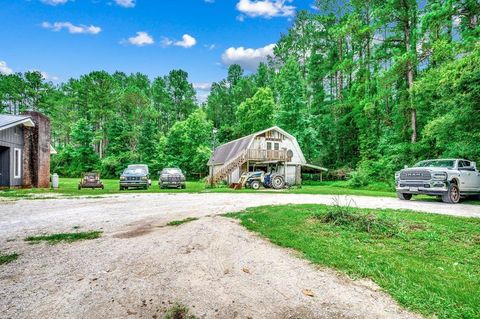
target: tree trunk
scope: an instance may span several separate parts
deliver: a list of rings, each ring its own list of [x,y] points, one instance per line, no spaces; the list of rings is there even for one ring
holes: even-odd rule
[[[405,48],[406,54],[409,55],[406,63],[407,81],[410,113],[411,111],[411,127],[412,133],[411,138],[411,142],[414,143],[417,141],[417,118],[416,109],[414,105],[413,96],[414,74],[414,69],[412,60],[411,53],[415,54],[416,47],[412,49],[412,42],[411,33],[412,31],[411,20],[409,17],[404,24]],[[407,5],[405,10],[410,11]]]

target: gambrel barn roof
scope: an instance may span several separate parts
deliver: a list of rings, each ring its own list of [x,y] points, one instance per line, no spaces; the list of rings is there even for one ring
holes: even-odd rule
[[[306,161],[298,143],[295,137],[285,131],[278,126],[274,126],[269,128],[249,135],[232,141],[219,146],[216,148],[207,165],[211,166],[220,165],[224,164],[238,156],[242,151],[249,149],[253,141],[257,136],[262,134],[266,132],[274,130],[282,134],[288,138],[292,140],[295,149],[293,151],[297,153],[300,158],[302,164],[306,164]]]

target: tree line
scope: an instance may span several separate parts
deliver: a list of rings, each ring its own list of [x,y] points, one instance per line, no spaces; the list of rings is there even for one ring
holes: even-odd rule
[[[275,48],[274,54],[253,73],[247,73],[238,65],[230,65],[225,79],[213,84],[207,100],[201,104],[196,100],[194,88],[184,70],[173,70],[168,75],[151,80],[145,75],[96,71],[58,85],[46,82],[38,71],[21,74],[0,75],[0,108],[4,112],[17,113],[27,109],[42,111],[51,117],[53,142],[60,152],[53,158],[52,170],[66,176],[77,176],[83,171],[100,170],[105,177],[116,177],[128,163],[141,162],[150,165],[154,171],[166,166],[178,166],[193,176],[207,173],[206,164],[213,146],[277,124],[297,138],[308,161],[329,168],[333,177],[350,175],[353,185],[364,185],[373,180],[391,181],[394,171],[417,160],[435,157],[464,157],[473,160],[480,159],[480,29],[479,24],[480,6],[477,0],[371,0],[363,1],[351,0],[344,3],[319,1],[315,12],[300,11],[288,32],[282,35]]]

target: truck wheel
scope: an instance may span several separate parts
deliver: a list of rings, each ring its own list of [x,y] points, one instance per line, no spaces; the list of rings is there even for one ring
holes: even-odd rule
[[[460,191],[456,183],[450,183],[448,190],[446,194],[442,195],[442,201],[446,203],[456,204],[457,203],[460,201]]]
[[[278,176],[273,177],[271,183],[273,188],[276,189],[280,189],[284,188],[285,184],[284,178],[282,176],[278,175]]]
[[[258,181],[253,181],[252,183],[251,181],[250,187],[255,190],[258,190],[260,187],[260,182]]]
[[[413,195],[411,194],[405,193],[401,193],[397,192],[397,197],[401,200],[409,200],[411,199]]]

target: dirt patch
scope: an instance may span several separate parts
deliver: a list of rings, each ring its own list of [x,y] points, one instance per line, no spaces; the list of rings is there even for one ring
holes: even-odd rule
[[[133,225],[130,235],[143,234],[128,240],[118,240],[112,236],[105,236],[93,242],[87,241],[71,245],[61,245],[40,247],[22,246],[22,261],[13,266],[5,264],[0,281],[0,311],[8,318],[41,318],[45,317],[94,318],[114,317],[145,318],[162,318],[169,304],[162,304],[165,300],[178,301],[187,306],[196,317],[203,318],[262,318],[266,319],[301,318],[416,318],[416,316],[403,310],[374,284],[375,289],[337,274],[333,271],[320,269],[303,260],[247,231],[236,222],[224,217],[204,217],[195,222],[176,227],[155,228],[156,223],[151,222]],[[15,281],[6,279],[16,275]]]
[[[152,232],[156,229],[158,229],[158,226],[152,226],[151,224],[147,224],[145,225],[139,226],[131,230],[126,231],[115,234],[112,236],[113,238],[126,239],[138,237],[146,235]]]
[[[154,318],[161,318],[170,305],[164,301],[180,302],[190,308],[193,314],[201,318],[258,318],[267,319],[300,318],[410,318],[419,317],[402,309],[374,283],[354,280],[330,270],[314,266],[287,250],[278,248],[256,235],[248,232],[234,220],[214,216],[255,206],[266,205],[312,203],[332,204],[332,196],[277,194],[213,194],[153,194],[113,196],[100,199],[62,199],[35,201],[21,200],[6,204],[0,202],[0,245],[4,251],[16,251],[20,256],[17,262],[2,265],[0,276],[0,313],[6,318]],[[480,206],[464,205],[449,205],[427,202],[402,202],[395,199],[362,197],[354,199],[358,207],[407,208],[422,211],[474,217],[480,217]],[[41,233],[69,232],[76,225],[83,229],[100,229],[105,235],[94,241],[83,241],[68,245],[28,245],[22,240],[8,241],[12,238],[22,238]],[[179,227],[163,227],[171,220],[183,220],[189,217],[203,217],[196,221],[183,224]],[[313,293],[305,294],[306,289]]]

